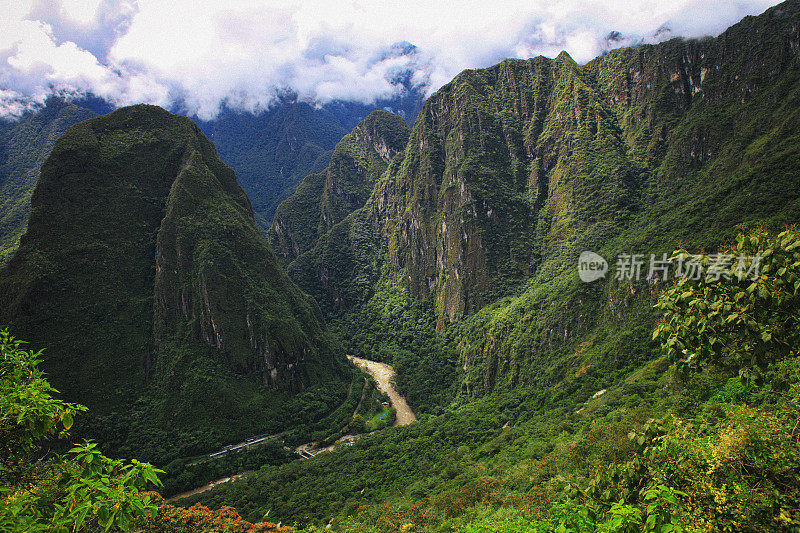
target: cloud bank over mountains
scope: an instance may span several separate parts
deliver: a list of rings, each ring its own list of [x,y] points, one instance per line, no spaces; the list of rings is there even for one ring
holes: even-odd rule
[[[745,16],[763,12],[777,0],[677,0],[671,3],[660,0],[510,0],[438,2],[414,0],[379,2],[364,0],[211,1],[207,0],[0,0],[7,15],[0,20],[0,116],[14,117],[40,105],[51,95],[95,95],[117,106],[143,102],[170,107],[176,105],[207,120],[215,116],[222,105],[252,111],[265,108],[286,93],[321,104],[333,100],[351,100],[367,103],[394,96],[413,86],[432,93],[463,69],[485,67],[508,57],[525,58],[542,54],[553,57],[565,49],[577,62],[585,62],[610,49],[671,38],[716,35]]]

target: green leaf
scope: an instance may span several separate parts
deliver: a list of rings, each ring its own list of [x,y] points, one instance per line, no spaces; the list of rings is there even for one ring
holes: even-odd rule
[[[73,423],[73,417],[71,413],[67,412],[65,412],[62,417],[62,423],[64,427],[65,430],[68,430],[72,427]]]

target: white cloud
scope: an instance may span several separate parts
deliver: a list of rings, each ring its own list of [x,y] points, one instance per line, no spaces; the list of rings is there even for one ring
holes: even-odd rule
[[[83,24],[88,24],[94,21],[101,2],[100,0],[62,0],[63,9],[66,16],[74,21]]]
[[[368,102],[398,92],[397,78],[405,72],[411,80],[433,90],[447,82],[462,69],[488,66],[506,57],[555,56],[564,48],[579,62],[586,62],[608,48],[647,41],[665,23],[673,35],[692,37],[718,33],[747,14],[756,14],[777,3],[773,0],[679,0],[669,3],[658,0],[512,0],[440,2],[413,0],[378,2],[371,0],[289,0],[283,1],[245,0],[121,0],[0,0],[9,16],[0,21],[0,114],[13,115],[54,93],[93,93],[118,105],[145,102],[167,105],[179,99],[188,109],[207,119],[215,115],[221,104],[252,110],[268,106],[281,91],[292,90],[304,98],[323,102],[338,98]],[[607,40],[610,31],[620,32],[613,40]]]
[[[26,112],[36,108],[43,103],[29,98],[24,98],[21,93],[8,89],[0,89],[0,120],[5,119],[15,119],[20,117]]]

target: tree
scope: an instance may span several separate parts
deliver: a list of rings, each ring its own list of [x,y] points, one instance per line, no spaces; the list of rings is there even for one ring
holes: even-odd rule
[[[66,403],[51,396],[55,391],[46,380],[42,371],[38,369],[41,353],[29,352],[21,349],[22,342],[11,337],[4,329],[0,334],[0,482],[3,486],[23,484],[32,481],[36,470],[30,456],[39,447],[41,439],[59,434],[65,436],[72,425],[74,414],[87,409],[79,405]]]
[[[360,414],[356,414],[353,418],[349,425],[349,431],[354,433],[359,434],[366,432],[367,424],[365,418]]]
[[[41,361],[41,353],[22,350],[22,343],[3,330],[0,334],[0,498],[0,531],[49,531],[66,532],[128,530],[140,519],[154,514],[156,509],[149,496],[140,494],[150,485],[161,486],[156,473],[163,472],[147,464],[135,460],[128,462],[106,458],[96,448],[96,444],[87,441],[71,450],[64,457],[42,452],[42,444],[46,439],[67,437],[75,415],[87,409],[83,406],[64,402],[51,396],[55,392],[38,366]]]
[[[677,364],[679,370],[698,368],[707,363],[738,365],[743,378],[758,377],[760,368],[798,352],[800,345],[800,235],[795,227],[776,235],[760,229],[737,237],[737,244],[713,255],[702,254],[690,259],[703,267],[704,274],[697,279],[682,277],[661,296],[656,306],[663,314],[661,323],[654,332],[653,338],[660,340],[665,351]],[[673,261],[684,262],[690,257],[684,249],[673,254]]]
[[[295,530],[292,528],[268,522],[251,523],[243,519],[233,507],[223,506],[217,510],[212,510],[200,504],[195,504],[187,509],[166,504],[157,493],[151,493],[152,498],[159,503],[157,515],[143,524],[142,533],[161,533],[173,531],[179,533],[200,531],[205,532],[248,533],[288,533]]]

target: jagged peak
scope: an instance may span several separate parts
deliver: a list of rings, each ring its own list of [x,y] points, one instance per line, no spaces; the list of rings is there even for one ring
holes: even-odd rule
[[[388,164],[394,154],[404,149],[410,132],[410,128],[405,120],[401,116],[385,110],[374,110],[354,128],[352,134],[357,141],[362,138],[368,143],[367,149],[375,150]]]
[[[577,66],[578,65],[575,61],[569,54],[567,51],[563,50],[556,56],[555,60],[557,64],[565,64]]]

